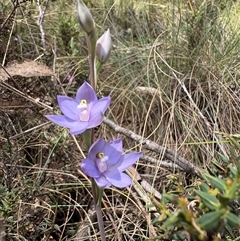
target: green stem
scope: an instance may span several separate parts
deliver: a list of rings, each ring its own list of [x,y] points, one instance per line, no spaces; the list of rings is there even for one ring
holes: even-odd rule
[[[98,75],[102,67],[103,63],[98,60],[96,60],[95,65],[95,86],[97,86]]]
[[[96,63],[96,75],[98,75],[103,65],[103,63],[101,61],[97,60]]]
[[[88,54],[89,62],[90,72],[89,79],[90,83],[94,90],[96,89],[95,82],[96,73],[95,68],[95,58],[96,40],[96,35],[95,28],[91,33],[86,35],[86,39],[88,48]]]
[[[101,203],[103,191],[99,188],[98,187],[95,182],[93,178],[91,181],[92,185],[92,190],[94,202],[96,212],[97,216],[99,231],[100,231],[101,241],[106,241],[104,226],[103,218],[102,213],[101,207]]]
[[[90,148],[93,142],[91,140],[91,130],[86,130],[83,134],[83,138],[86,145],[88,149]]]

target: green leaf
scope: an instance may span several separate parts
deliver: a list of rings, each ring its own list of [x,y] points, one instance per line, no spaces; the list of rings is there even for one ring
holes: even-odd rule
[[[217,177],[215,177],[207,173],[205,175],[204,173],[204,177],[207,181],[211,182],[211,184],[219,190],[223,192],[225,191],[227,187],[224,180],[221,179]]]
[[[202,182],[200,186],[201,191],[206,192],[208,192],[210,188],[206,183]]]
[[[232,144],[233,144],[236,149],[240,150],[240,143],[239,145],[238,140],[235,139],[234,136],[229,136],[229,139]]]
[[[228,163],[229,161],[229,157],[226,156],[218,152],[217,154],[218,154],[220,158],[223,162]]]
[[[231,198],[230,200],[227,196],[226,198],[226,195],[218,195],[218,200],[220,201],[222,208],[226,208],[227,209],[231,200]]]
[[[235,226],[240,227],[240,218],[234,214],[232,213],[228,213],[228,215],[226,217],[227,220],[230,224],[230,226]]]
[[[199,225],[202,229],[207,231],[215,229],[219,224],[220,219],[221,221],[222,212],[220,211],[214,211],[207,213],[203,215],[199,218],[196,220]]]
[[[54,228],[58,231],[61,232],[61,230],[59,226],[60,225],[54,224]]]
[[[236,176],[237,175],[237,171],[238,171],[236,167],[235,167],[231,164],[229,165],[228,166],[228,167],[232,175]]]
[[[194,191],[200,196],[198,197],[200,197],[203,204],[211,210],[215,210],[220,207],[221,204],[220,203],[218,199],[214,196],[208,193],[197,190]]]
[[[3,204],[3,208],[6,209],[8,209],[9,205],[8,204],[5,200],[1,200],[2,204]]]
[[[182,213],[178,210],[174,215],[169,216],[166,220],[165,222],[164,220],[163,226],[164,228],[168,228],[172,226],[172,225],[176,225],[180,223],[182,220],[179,216],[180,213]]]
[[[235,177],[235,180],[233,180],[232,184],[229,186],[226,192],[226,195],[225,196],[230,199],[234,199],[238,192],[237,191],[239,186],[238,179],[239,178]]]

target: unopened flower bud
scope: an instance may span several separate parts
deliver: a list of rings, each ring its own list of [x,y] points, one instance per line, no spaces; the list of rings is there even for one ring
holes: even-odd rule
[[[95,24],[92,16],[89,10],[82,0],[78,0],[77,9],[77,13],[80,25],[83,30],[84,31],[88,34],[89,34],[94,30],[95,26]]]
[[[97,40],[96,47],[96,55],[99,61],[103,63],[105,63],[109,58],[111,52],[112,46],[112,41],[109,29]]]

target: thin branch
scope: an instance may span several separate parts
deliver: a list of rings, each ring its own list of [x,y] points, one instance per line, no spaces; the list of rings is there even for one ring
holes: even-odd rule
[[[120,133],[132,139],[138,143],[142,145],[142,147],[148,150],[150,150],[163,156],[163,157],[168,159],[182,168],[185,172],[199,175],[199,169],[193,164],[188,161],[184,158],[180,156],[176,153],[160,145],[159,145],[152,141],[144,139],[143,137],[133,132],[118,125],[112,121],[105,117],[104,118],[103,123],[104,123],[118,133]]]
[[[170,162],[168,161],[160,160],[153,158],[149,156],[144,155],[139,159],[146,161],[150,163],[157,164],[157,166],[167,168],[167,169],[178,170],[184,171],[183,168],[182,168],[175,163]]]
[[[11,19],[15,13],[16,10],[19,5],[17,2],[17,4],[13,3],[13,8],[11,12],[8,16],[3,22],[0,26],[0,31],[4,29],[5,27],[5,25],[6,27],[8,23]]]
[[[45,12],[47,7],[48,2],[47,0],[46,7],[42,7],[39,0],[37,2],[37,3],[39,10],[39,16],[37,21],[37,25],[38,25],[41,33],[41,37],[42,45],[45,52],[46,49],[45,33],[44,31],[43,24]]]

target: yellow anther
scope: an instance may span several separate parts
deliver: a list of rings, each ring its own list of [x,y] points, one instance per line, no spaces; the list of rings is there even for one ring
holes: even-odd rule
[[[83,99],[80,101],[80,105],[86,105],[87,104],[87,100],[85,99]]]
[[[100,152],[96,154],[96,158],[101,159],[104,157],[104,153],[102,152]]]
[[[87,108],[87,100],[86,99],[82,99],[77,107],[78,108]]]

